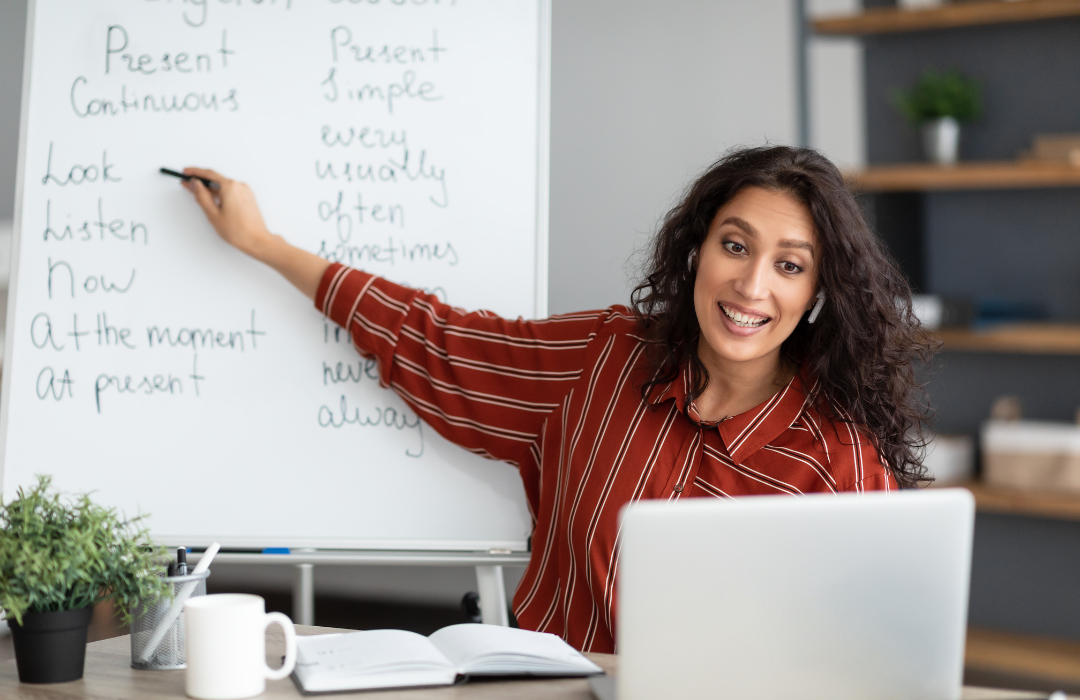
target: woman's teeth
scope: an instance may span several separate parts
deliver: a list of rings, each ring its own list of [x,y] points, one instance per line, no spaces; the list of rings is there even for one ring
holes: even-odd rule
[[[769,317],[759,317],[749,316],[736,311],[731,310],[721,304],[721,308],[724,314],[739,327],[749,328],[760,327],[770,320]]]

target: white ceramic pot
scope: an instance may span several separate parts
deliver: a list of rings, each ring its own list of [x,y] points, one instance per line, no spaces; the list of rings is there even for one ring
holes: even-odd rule
[[[925,157],[930,161],[940,165],[952,165],[957,163],[960,131],[959,123],[952,117],[944,117],[926,122],[921,127],[921,132]]]

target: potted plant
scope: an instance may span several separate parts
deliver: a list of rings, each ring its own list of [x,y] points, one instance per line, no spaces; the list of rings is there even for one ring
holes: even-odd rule
[[[36,485],[28,490],[20,488],[14,500],[0,504],[0,604],[12,632],[20,681],[31,683],[63,682],[82,678],[87,632],[94,604],[109,598],[124,621],[130,623],[132,610],[140,601],[152,601],[170,593],[167,584],[157,574],[161,567],[161,551],[148,544],[148,531],[139,524],[141,517],[128,520],[114,510],[95,505],[86,494],[67,499],[50,490],[51,477],[39,475]]]
[[[894,104],[910,123],[921,131],[924,153],[928,159],[941,165],[951,165],[956,163],[958,156],[960,124],[978,119],[982,112],[982,86],[976,81],[965,77],[955,70],[939,73],[932,70],[926,70],[911,90],[897,92],[894,96]]]

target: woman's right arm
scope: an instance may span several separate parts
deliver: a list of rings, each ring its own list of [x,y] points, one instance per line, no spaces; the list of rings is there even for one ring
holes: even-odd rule
[[[519,465],[526,450],[531,448],[549,416],[563,402],[584,372],[589,344],[607,322],[625,326],[611,310],[560,315],[541,320],[506,319],[487,311],[466,311],[446,304],[434,296],[337,263],[328,268],[316,294],[315,306],[349,333],[361,354],[377,359],[380,383],[393,389],[417,414],[449,441],[482,455]]]
[[[241,251],[275,269],[310,299],[314,300],[320,282],[330,263],[314,254],[291,245],[283,237],[269,233],[251,190],[246,184],[229,179],[212,170],[188,167],[183,170],[185,174],[209,179],[219,184],[220,190],[212,191],[195,178],[184,182],[221,238]]]
[[[435,297],[328,261],[291,245],[268,231],[250,188],[208,169],[186,168],[185,173],[218,181],[221,190],[211,191],[194,178],[186,183],[218,234],[231,245],[276,269],[314,302],[323,313],[348,331],[360,353],[378,360],[380,383],[395,390],[414,410],[448,440],[485,456],[516,463],[541,429],[547,415],[558,406],[582,372],[588,343],[613,316],[609,311],[591,311],[534,321],[503,319],[487,311],[467,312],[447,305]]]

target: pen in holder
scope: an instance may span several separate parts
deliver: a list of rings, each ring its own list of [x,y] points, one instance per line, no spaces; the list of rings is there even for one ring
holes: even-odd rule
[[[169,598],[163,598],[148,605],[139,605],[135,611],[131,627],[131,666],[136,669],[149,670],[169,670],[186,668],[184,620],[182,614],[173,622],[160,643],[156,652],[147,661],[142,659],[155,630],[168,613],[175,598],[186,584],[197,583],[190,597],[206,596],[206,580],[210,574],[209,569],[181,576],[165,576],[166,581],[171,584],[173,596]]]

